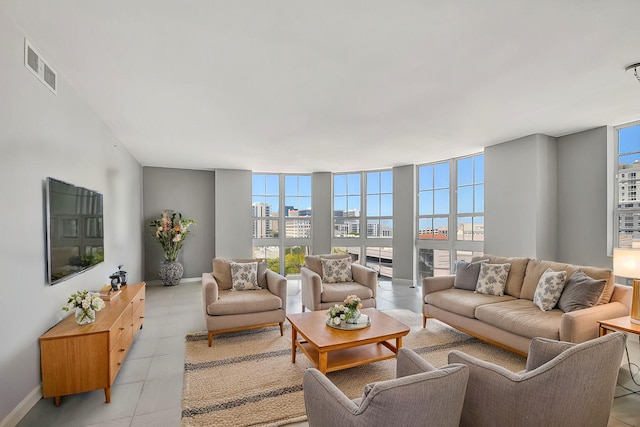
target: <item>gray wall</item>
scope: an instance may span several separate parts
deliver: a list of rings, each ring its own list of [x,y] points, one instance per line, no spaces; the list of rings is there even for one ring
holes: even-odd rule
[[[1,345],[0,350],[0,420],[5,420],[24,398],[28,407],[40,398],[40,366],[38,337],[66,315],[61,309],[69,295],[79,289],[97,290],[108,281],[109,274],[117,270],[117,264],[124,263],[130,282],[142,281],[142,168],[112,135],[110,131],[62,76],[58,73],[58,92],[55,96],[23,66],[24,32],[0,9],[0,56],[2,60],[2,76],[0,84],[0,145],[3,154],[0,158],[0,190],[3,224],[0,263],[0,283],[2,287],[0,302]],[[45,256],[43,182],[49,176],[101,192],[104,197],[105,262],[84,273],[53,286],[45,286]],[[55,64],[56,59],[40,48],[43,56]],[[38,40],[29,38],[38,47]]]
[[[332,176],[330,172],[317,172],[312,174],[312,234],[313,232],[311,254],[325,254],[331,252],[331,241],[333,233],[332,222]]]
[[[151,237],[154,231],[149,225],[150,221],[160,218],[162,210],[171,210],[182,213],[184,219],[193,219],[197,224],[190,227],[190,232],[177,258],[183,264],[184,270],[183,278],[200,278],[203,272],[208,272],[212,270],[211,261],[215,254],[214,235],[214,217],[215,207],[214,194],[215,176],[213,171],[208,171],[145,167],[143,171],[144,182],[143,189],[144,222],[143,220],[145,258],[144,271],[146,280],[151,281],[160,280],[157,273],[159,265],[164,261],[164,256],[161,246]]]
[[[215,256],[227,258],[250,258],[252,254],[252,213],[251,208],[252,172],[244,170],[216,170],[215,189],[215,204],[216,208],[215,223]]]
[[[609,227],[607,220],[607,147],[610,134],[606,126],[558,138],[554,138],[544,135],[533,135],[485,148],[485,253],[509,256],[524,256],[570,263],[611,268],[612,262],[607,253],[607,234]]]
[[[527,257],[556,260],[557,210],[557,158],[556,141],[549,136],[536,134],[485,148],[485,237],[484,252],[495,255]]]
[[[415,165],[408,165],[393,168],[393,282],[411,285],[415,285],[416,263],[415,245],[416,237],[416,221],[414,216],[416,200],[416,188]]]
[[[612,268],[612,259],[608,257],[607,241],[607,232],[609,228],[607,221],[607,150],[608,139],[611,135],[606,126],[558,138],[559,178],[559,208],[558,261]]]

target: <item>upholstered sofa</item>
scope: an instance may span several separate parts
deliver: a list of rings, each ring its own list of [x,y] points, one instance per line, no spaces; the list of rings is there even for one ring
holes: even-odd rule
[[[423,313],[423,328],[429,318],[435,318],[463,332],[522,355],[527,355],[531,340],[535,337],[578,343],[595,338],[599,335],[599,321],[628,315],[630,310],[631,287],[615,284],[613,273],[609,269],[576,265],[525,258],[509,258],[486,255],[482,257],[475,257],[470,264],[462,265],[465,269],[483,262],[492,266],[509,264],[504,290],[493,294],[479,293],[471,286],[464,286],[464,273],[422,279]],[[565,285],[558,303],[565,301],[566,312],[557,306],[544,311],[534,303],[534,297],[542,276],[547,273],[549,268],[552,274],[566,272]],[[593,300],[594,282],[600,282],[600,292]],[[580,299],[585,301],[583,306],[570,305]],[[579,281],[586,276],[590,281]],[[459,278],[461,285],[455,283]],[[589,298],[591,302],[585,303]]]
[[[301,279],[301,290],[302,312],[307,308],[313,311],[323,310],[343,302],[348,295],[355,295],[360,298],[363,308],[375,308],[377,291],[377,273],[372,269],[362,265],[351,262],[351,256],[347,254],[328,254],[324,255],[310,255],[305,257],[305,262],[300,271]],[[333,264],[344,261],[342,272],[347,274],[334,274],[330,281],[329,274],[326,270],[328,264]]]
[[[268,269],[265,261],[258,259],[241,259],[233,260],[216,258],[212,260],[213,268],[213,273],[202,273],[202,284],[204,316],[208,332],[208,344],[212,345],[213,335],[228,332],[272,326],[279,326],[282,337],[286,313],[287,281],[283,276]],[[250,276],[255,288],[243,285],[239,280],[235,284],[231,268],[233,262],[244,264],[256,264],[255,276]]]

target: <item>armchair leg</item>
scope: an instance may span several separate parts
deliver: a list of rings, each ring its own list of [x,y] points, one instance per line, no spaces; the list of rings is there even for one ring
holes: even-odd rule
[[[281,322],[279,323],[281,336],[285,335],[284,334],[284,322]]]
[[[426,324],[427,318],[423,313],[422,325],[423,329],[426,328]]]
[[[302,306],[302,312],[304,313],[306,309],[306,308],[303,304]]]
[[[209,331],[208,334],[208,346],[211,347],[212,345],[213,335],[214,335],[212,331]]]

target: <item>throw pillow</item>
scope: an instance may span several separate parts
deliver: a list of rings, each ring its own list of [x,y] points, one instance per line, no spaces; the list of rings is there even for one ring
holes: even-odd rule
[[[550,268],[547,268],[540,278],[534,294],[533,303],[543,311],[548,311],[553,309],[556,305],[561,295],[565,285],[566,275],[567,275],[566,271],[554,271]]]
[[[230,262],[232,282],[232,291],[256,290],[260,288],[257,281],[257,262],[243,263]]]
[[[462,260],[455,261],[455,271],[454,288],[469,290],[474,291],[476,287],[480,271],[481,265],[484,261],[474,262],[470,263]]]
[[[558,307],[565,312],[569,312],[591,307],[596,305],[601,297],[606,285],[606,279],[598,280],[594,279],[585,274],[582,270],[577,270],[570,278],[567,282],[558,302]]]
[[[322,281],[326,283],[330,283],[353,282],[351,266],[351,258],[327,259],[323,258],[321,259],[323,275],[322,276]]]
[[[481,263],[480,271],[475,291],[477,293],[491,295],[503,296],[506,283],[510,267],[510,263],[502,264],[495,264]]]

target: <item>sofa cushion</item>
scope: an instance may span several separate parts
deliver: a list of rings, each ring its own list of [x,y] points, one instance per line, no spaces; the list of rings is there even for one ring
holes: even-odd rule
[[[475,314],[477,319],[490,325],[515,334],[530,338],[537,337],[543,337],[551,339],[559,340],[560,320],[563,314],[562,310],[556,309],[543,312],[530,300],[524,299],[515,299],[510,301],[482,305],[476,308]]]
[[[565,312],[569,312],[591,307],[596,305],[600,299],[607,282],[603,279],[599,280],[594,279],[586,275],[582,270],[577,270],[567,282],[558,303],[558,307]]]
[[[322,277],[323,273],[321,259],[336,259],[347,258],[351,259],[351,254],[322,254],[320,255],[309,255],[305,257],[305,261],[304,266],[308,268],[316,273]]]
[[[219,315],[223,316],[227,315],[251,313],[257,313],[267,311],[282,309],[282,300],[267,289],[261,289],[250,292],[236,292],[229,290],[219,290],[219,299],[207,306],[207,314],[212,315]]]
[[[476,308],[482,305],[512,300],[516,299],[511,296],[497,296],[480,294],[460,289],[452,288],[447,290],[438,291],[425,295],[424,302],[444,310],[463,316],[474,319]]]
[[[481,263],[480,267],[480,271],[475,291],[477,293],[500,296],[504,295],[504,291],[510,267],[510,263],[500,264]]]
[[[351,266],[351,258],[345,258],[331,259],[321,258],[322,270],[322,281],[325,283],[329,283],[352,282],[353,280]]]
[[[455,261],[455,271],[454,288],[470,290],[475,290],[479,276],[481,264],[486,261],[473,262],[471,263],[461,260]]]
[[[490,255],[483,255],[483,256],[472,257],[472,262],[484,260],[493,264],[502,264],[507,263],[511,264],[504,293],[519,299],[521,291],[526,269],[530,258],[513,257],[502,257]]]
[[[339,283],[323,283],[321,297],[321,302],[339,302],[344,301],[345,298],[350,295],[355,295],[362,300],[373,298],[373,293],[370,288],[355,282],[343,282]]]
[[[533,303],[543,311],[548,311],[554,308],[559,300],[565,285],[565,281],[567,275],[566,271],[554,271],[549,268],[543,274],[540,279],[534,294]]]
[[[598,280],[603,279],[607,280],[602,296],[597,304],[604,304],[609,302],[613,292],[614,282],[614,278],[610,269],[594,267],[590,267],[549,261],[537,260],[532,259],[528,263],[520,297],[525,299],[532,300],[539,280],[548,267],[555,271],[559,271],[563,270],[567,272],[567,281],[576,271],[581,270],[590,277]]]
[[[213,275],[220,290],[228,290],[232,288],[231,268],[230,263],[232,261],[240,263],[258,262],[257,274],[258,284],[263,289],[267,287],[266,276],[266,261],[260,258],[250,259],[236,259],[214,258],[212,261],[213,271]]]
[[[255,290],[260,289],[257,279],[257,262],[243,263],[239,263],[232,261],[230,263],[232,282],[232,290],[236,291]]]

